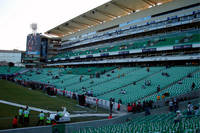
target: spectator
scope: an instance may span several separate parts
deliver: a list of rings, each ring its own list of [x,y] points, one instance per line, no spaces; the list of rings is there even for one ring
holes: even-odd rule
[[[46,120],[46,124],[48,125],[52,124],[51,123],[50,113],[48,112]]]
[[[157,88],[157,93],[160,92],[160,85],[158,85]]]
[[[147,85],[150,86],[151,86],[151,80],[148,80]]]
[[[63,96],[65,96],[66,88],[63,90]]]
[[[181,122],[182,116],[181,112],[179,111],[180,110],[176,111],[176,117],[174,118],[174,122],[175,124],[179,122]]]
[[[58,109],[55,116],[55,120],[58,121],[60,118],[60,114]],[[53,120],[52,123],[53,125]]]
[[[145,112],[145,116],[150,115],[151,114],[149,108],[149,106],[147,102],[144,102],[143,107]]]
[[[146,70],[148,73],[150,71],[149,67],[147,67]]]
[[[12,127],[15,128],[17,128],[17,124],[18,122],[17,117],[16,115],[13,119],[12,123]]]
[[[122,100],[120,99],[119,98],[118,103],[122,104]]]
[[[79,79],[80,82],[82,82],[82,76],[83,78],[82,74]]]
[[[54,95],[57,95],[57,89],[55,88],[53,89]]]
[[[158,100],[160,100],[160,96],[158,94],[157,99]]]
[[[112,119],[112,113],[110,113],[108,117],[108,119]]]
[[[165,76],[166,75],[167,77],[171,76],[166,72]]]
[[[173,103],[172,98],[169,102],[169,111],[172,112],[173,110]]]
[[[178,101],[175,97],[173,101],[173,106],[175,113],[177,111],[179,106],[178,105]]]
[[[179,79],[178,84],[182,84],[182,81],[180,80]]]
[[[190,72],[187,76],[188,78],[192,77],[192,74]]]
[[[26,106],[26,109],[24,111],[24,125],[27,126],[29,125],[29,118],[30,110],[28,106]]]
[[[188,101],[187,110],[187,115],[192,115],[193,111],[193,106],[190,101],[189,103]]]
[[[95,75],[90,74],[90,75],[91,80],[94,76]]]
[[[87,92],[88,97],[89,96],[91,96],[91,91],[89,89]]]
[[[138,100],[137,109],[137,110],[135,111],[140,112],[142,108],[140,100],[139,102]]]
[[[140,88],[145,89],[146,88],[145,85],[141,85],[143,86]]]
[[[151,81],[149,80],[145,80],[145,84],[146,86],[150,86],[151,85]]]
[[[195,106],[194,111],[195,115],[200,115],[200,104],[199,102],[199,106]]]
[[[165,76],[165,73],[163,72],[160,74],[163,76]]]
[[[123,89],[121,89],[120,93],[122,94],[126,94],[126,91]]]
[[[147,80],[145,80],[145,84],[147,87]]]
[[[52,126],[58,125],[57,124],[55,120],[52,120]]]
[[[153,100],[150,100],[149,103],[150,108],[152,109],[153,107],[153,102],[154,104]]]
[[[37,124],[37,126],[41,125],[45,125],[44,124],[45,115],[42,110],[39,115],[39,120]]]
[[[200,115],[200,108],[198,106],[194,106],[194,114],[196,115]]]
[[[196,85],[193,81],[191,88],[191,91],[193,91]]]
[[[136,103],[135,101],[132,105],[133,114],[134,113],[136,113],[137,107]]]
[[[110,114],[112,114],[113,104],[113,100],[114,99],[110,98]]]
[[[117,109],[119,112],[120,110],[120,105],[121,107],[120,102],[118,102]]]
[[[24,108],[20,107],[19,112],[19,123],[22,124],[23,124],[23,109]]]
[[[112,102],[114,103],[115,102],[115,98],[112,98]]]
[[[127,110],[128,112],[132,112],[132,105],[131,107],[130,103],[128,103]]]
[[[93,98],[93,89],[91,89],[91,95]]]

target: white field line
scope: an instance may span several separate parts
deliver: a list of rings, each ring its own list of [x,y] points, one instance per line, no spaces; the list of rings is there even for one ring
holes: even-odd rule
[[[108,114],[104,114],[106,113],[102,114],[71,114],[70,116],[71,118],[76,117],[89,117],[93,116],[102,117],[107,117],[110,115]],[[26,105],[18,104],[17,103],[9,102],[4,100],[0,100],[0,104],[1,103],[13,106],[18,107],[26,108]],[[39,112],[43,111],[45,113],[49,113],[47,112],[52,113],[57,113],[55,111],[51,111],[38,108],[29,106],[29,109],[35,111]],[[123,113],[119,114],[113,114],[113,116],[117,116],[126,114],[127,113]]]
[[[26,108],[26,105],[19,104],[15,103],[2,100],[0,100],[0,104],[1,103],[13,106],[18,107]],[[45,113],[49,113],[47,112],[51,113],[55,113],[55,111],[51,111],[38,108],[29,106],[29,109],[35,111],[39,112],[43,111]]]

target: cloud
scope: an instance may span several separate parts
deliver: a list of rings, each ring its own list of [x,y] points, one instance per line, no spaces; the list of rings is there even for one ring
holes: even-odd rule
[[[31,33],[31,31],[30,24],[34,22],[38,24],[38,31],[39,33],[43,33],[52,28],[60,24],[77,16],[109,1],[110,0],[1,0],[0,3],[0,34],[1,38],[0,49],[12,49],[16,48],[21,50],[25,50],[26,46],[26,38],[27,34]]]

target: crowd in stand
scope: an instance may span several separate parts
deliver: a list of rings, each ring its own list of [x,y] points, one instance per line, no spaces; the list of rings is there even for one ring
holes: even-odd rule
[[[169,111],[172,112],[172,111],[176,112],[179,108],[179,102],[175,97],[173,100],[172,98],[169,102]]]
[[[87,88],[83,86],[82,89],[82,93],[85,95],[89,96],[93,96],[93,89],[87,90]]]
[[[174,122],[175,124],[181,122],[183,117],[190,118],[190,117],[200,115],[200,102],[199,105],[192,106],[194,105],[190,102],[189,101],[187,105],[186,109],[187,107],[186,112],[186,116],[183,115],[180,110],[177,110],[176,103],[175,103],[171,101],[170,105],[169,103],[170,111],[172,111],[172,110],[175,111],[176,111],[176,115],[174,119]],[[173,110],[173,106],[174,106],[174,110]]]
[[[150,113],[150,109],[154,108],[153,107],[153,101],[151,100],[149,101],[143,101],[143,103],[140,102],[140,101],[137,103],[135,102],[131,104],[132,103],[128,103],[127,110],[129,112],[138,113],[144,111],[145,111],[145,115],[149,115]]]

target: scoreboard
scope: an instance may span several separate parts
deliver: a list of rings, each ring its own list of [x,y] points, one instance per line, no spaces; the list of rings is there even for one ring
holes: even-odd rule
[[[36,34],[29,34],[27,37],[26,52],[27,55],[40,55],[41,47],[41,43],[40,34],[38,33]]]

